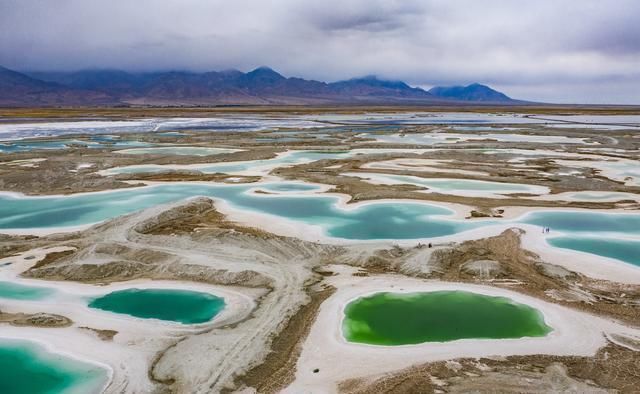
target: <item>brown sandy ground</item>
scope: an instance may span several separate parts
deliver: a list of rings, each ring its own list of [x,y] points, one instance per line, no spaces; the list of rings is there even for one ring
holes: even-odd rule
[[[26,313],[9,313],[0,311],[0,323],[7,323],[14,326],[23,327],[27,326],[45,328],[68,327],[74,323],[70,319],[64,316],[54,314],[44,313],[24,314]]]
[[[574,114],[625,115],[640,114],[640,107],[636,106],[559,105],[547,106],[543,105],[513,106],[495,106],[489,105],[473,106],[456,105],[452,106],[334,106],[237,106],[205,107],[134,107],[101,107],[37,108],[0,108],[0,117],[9,118],[44,118],[51,119],[82,118],[87,119],[102,118],[125,119],[151,117],[205,117],[217,114],[279,114],[310,114],[329,113],[348,114],[378,112],[389,113],[424,111],[429,112],[462,112],[495,113],[551,114],[558,115]]]
[[[80,327],[80,329],[86,330],[95,333],[101,340],[106,341],[112,341],[115,336],[118,332],[114,330],[99,329],[88,327]]]
[[[637,393],[640,380],[640,358],[637,351],[611,342],[605,347],[601,348],[594,357],[575,357],[542,355],[528,356],[513,356],[502,358],[459,359],[425,364],[381,376],[353,379],[341,382],[339,386],[340,392],[345,394],[394,393],[467,393],[471,392],[534,393],[566,392],[581,393],[603,393],[608,392]]]

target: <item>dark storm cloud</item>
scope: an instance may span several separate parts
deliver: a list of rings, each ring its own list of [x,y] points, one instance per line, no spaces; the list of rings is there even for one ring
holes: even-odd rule
[[[357,0],[343,3],[340,7],[338,13],[335,7],[327,7],[325,3],[319,2],[314,5],[298,6],[300,13],[288,11],[290,15],[297,18],[301,17],[312,25],[322,30],[332,31],[339,30],[356,30],[372,32],[380,32],[399,29],[420,21],[419,17],[426,11],[425,2],[414,2],[408,1],[404,2],[361,0]]]
[[[328,80],[371,74],[402,80],[425,87],[437,84],[483,82],[492,84],[517,97],[553,101],[640,102],[640,22],[640,0],[548,0],[528,1],[506,0],[385,0],[326,0],[322,1],[282,0],[134,0],[0,0],[0,65],[23,70],[68,70],[86,68],[118,68],[130,70],[188,69],[197,71],[234,68],[245,70],[266,64],[288,75]]]

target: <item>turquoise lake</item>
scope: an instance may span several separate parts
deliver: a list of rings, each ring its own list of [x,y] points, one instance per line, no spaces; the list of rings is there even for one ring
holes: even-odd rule
[[[96,365],[83,362],[50,352],[40,345],[31,341],[19,340],[0,339],[0,393],[31,394],[81,394],[100,393],[108,381],[109,377],[106,370]]]

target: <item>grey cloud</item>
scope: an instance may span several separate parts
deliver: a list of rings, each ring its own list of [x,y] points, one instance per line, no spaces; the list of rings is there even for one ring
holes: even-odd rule
[[[370,74],[407,81],[420,86],[475,82],[489,83],[504,88],[511,95],[534,100],[579,101],[580,97],[629,103],[640,103],[640,22],[640,2],[633,0],[540,0],[533,2],[505,0],[325,0],[321,2],[297,0],[135,0],[0,0],[0,65],[21,70],[66,70],[101,67],[141,70],[185,69],[199,71],[234,68],[245,70],[262,65],[268,65],[288,75],[325,80],[335,80]]]

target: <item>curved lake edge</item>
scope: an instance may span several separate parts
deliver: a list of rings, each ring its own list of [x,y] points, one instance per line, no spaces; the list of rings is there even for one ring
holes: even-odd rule
[[[105,381],[101,386],[98,393],[104,393],[112,383],[114,376],[114,370],[112,366],[106,363],[69,351],[60,349],[59,347],[48,342],[40,339],[17,335],[18,336],[2,334],[0,336],[0,347],[2,347],[4,341],[13,342],[14,347],[24,347],[37,354],[38,358],[45,359],[48,357],[60,357],[68,360],[73,363],[90,365],[105,372]],[[77,391],[73,390],[70,392],[74,393]]]

